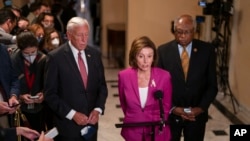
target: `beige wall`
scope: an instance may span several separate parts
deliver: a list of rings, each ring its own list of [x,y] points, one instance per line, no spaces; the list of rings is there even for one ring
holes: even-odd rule
[[[250,1],[242,0],[235,0],[234,6],[235,6],[233,21],[232,36],[231,48],[230,69],[229,77],[230,83],[233,93],[243,107],[248,109],[250,112],[250,96],[249,98],[250,92],[250,77],[249,73],[250,69],[250,39],[249,41],[250,27],[249,29],[250,21],[249,17],[250,15],[250,11],[249,4],[250,6]]]
[[[128,19],[127,26],[128,24],[127,35],[127,51],[129,51],[130,45],[132,43],[133,39],[137,37],[138,36],[144,35],[148,36],[154,41],[157,46],[173,39],[173,35],[170,31],[171,27],[171,21],[181,14],[186,13],[194,16],[197,15],[201,15],[202,13],[202,8],[198,6],[197,1],[195,0],[190,1],[184,0],[153,0],[155,1],[149,0],[128,0]]]

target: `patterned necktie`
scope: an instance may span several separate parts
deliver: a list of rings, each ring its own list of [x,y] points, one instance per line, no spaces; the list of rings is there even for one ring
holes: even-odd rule
[[[189,63],[189,58],[188,53],[185,46],[184,48],[183,46],[183,52],[182,50],[181,58],[182,66],[185,78],[186,81],[188,71]]]
[[[85,65],[83,60],[81,56],[81,52],[79,52],[78,55],[78,63],[81,75],[85,88],[87,87],[87,74]]]

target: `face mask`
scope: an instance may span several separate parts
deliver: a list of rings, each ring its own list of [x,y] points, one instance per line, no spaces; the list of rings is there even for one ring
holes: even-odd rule
[[[23,53],[24,58],[32,64],[34,62],[37,55],[37,52],[30,54],[25,54]]]
[[[42,23],[45,29],[46,28],[53,28],[55,26],[53,24],[42,22]]]
[[[12,5],[12,1],[10,0],[8,0],[4,2],[4,5],[7,6],[11,6]]]
[[[56,47],[60,46],[59,45],[59,39],[58,38],[54,38],[51,42],[52,45]]]
[[[37,38],[38,42],[40,43],[43,38],[42,36],[38,37]]]

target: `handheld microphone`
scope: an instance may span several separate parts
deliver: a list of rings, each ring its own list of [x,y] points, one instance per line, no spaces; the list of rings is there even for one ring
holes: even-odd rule
[[[163,92],[161,90],[158,90],[154,93],[154,97],[159,100],[160,113],[160,117],[162,124],[160,127],[160,130],[161,132],[164,124],[164,111],[162,101],[163,96]]]

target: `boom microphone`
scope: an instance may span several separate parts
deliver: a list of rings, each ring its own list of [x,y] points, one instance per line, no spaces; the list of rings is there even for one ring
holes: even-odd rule
[[[154,93],[154,97],[159,100],[160,115],[160,119],[162,123],[162,125],[160,127],[160,131],[162,131],[162,129],[165,123],[164,122],[164,111],[162,101],[163,96],[163,92],[161,90],[158,90]]]
[[[159,100],[163,98],[163,92],[161,90],[158,90],[154,93],[154,97]]]

